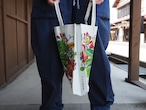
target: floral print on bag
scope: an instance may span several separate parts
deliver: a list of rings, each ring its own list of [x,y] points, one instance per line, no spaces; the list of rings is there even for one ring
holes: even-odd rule
[[[70,82],[71,82],[72,78],[72,74],[74,69],[75,62],[74,64],[74,52],[73,50],[74,46],[74,42],[69,42],[72,40],[73,36],[69,36],[68,40],[64,33],[60,33],[60,36],[56,36],[58,48],[61,60],[64,70],[65,73]]]
[[[75,57],[77,54],[77,52],[74,52],[74,40],[73,36],[68,36],[66,37],[64,33],[60,33],[60,36],[56,36],[57,42],[58,47],[61,60],[64,70],[65,73],[70,82],[72,81],[72,77],[74,69],[76,69],[76,62],[78,61],[75,61]],[[80,52],[80,61],[81,59],[80,71],[85,71],[87,77],[91,76],[90,75],[90,73],[93,57],[94,49],[94,45],[92,37],[87,33],[89,32],[87,32],[83,34],[82,39],[82,43],[81,41],[82,45],[81,44],[82,48],[82,52]]]
[[[89,32],[84,33],[84,34],[82,38],[82,47],[81,58],[80,58],[82,61],[80,69],[81,71],[85,71],[87,76],[89,77],[90,76],[90,72],[93,58],[94,49],[94,45],[92,37],[87,33]]]

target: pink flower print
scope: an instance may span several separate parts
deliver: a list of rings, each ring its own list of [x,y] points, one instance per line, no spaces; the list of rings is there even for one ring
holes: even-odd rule
[[[88,46],[92,49],[94,49],[94,46],[92,41],[90,41],[90,46]]]
[[[85,62],[88,58],[88,56],[84,50],[83,53],[83,60],[81,61]]]

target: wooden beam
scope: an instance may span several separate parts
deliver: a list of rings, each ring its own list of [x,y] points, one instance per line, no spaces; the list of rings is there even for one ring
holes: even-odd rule
[[[31,46],[31,31],[30,33],[31,29],[30,26],[31,28],[31,13],[33,0],[27,0],[27,16],[28,26],[27,24],[28,34],[27,32],[28,36],[28,46],[27,44],[28,48],[28,60],[27,58],[28,62],[33,62],[34,60],[34,56]]]
[[[128,72],[128,79],[131,80],[139,80],[139,56],[140,40],[140,29],[141,25],[140,27],[141,21],[141,0],[131,0],[130,3],[130,32],[129,36],[130,34],[129,39],[129,61],[128,65],[129,63],[128,67],[129,65]]]
[[[3,20],[3,4],[2,0],[0,0],[0,86],[4,84],[6,81],[5,70],[5,66],[4,57],[5,59],[4,54],[4,39],[3,30],[4,32],[3,27],[4,27]]]
[[[128,70],[128,79],[125,80],[129,82],[137,85],[140,86],[142,85],[142,88],[146,89],[146,86],[140,83],[136,83],[139,82],[139,55],[140,41],[140,37],[141,21],[141,0],[131,0],[130,3],[130,31],[129,36],[130,34],[129,39],[129,55]]]

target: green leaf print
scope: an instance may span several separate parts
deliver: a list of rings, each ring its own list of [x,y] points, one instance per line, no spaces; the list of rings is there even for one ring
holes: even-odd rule
[[[92,59],[94,58],[88,58],[90,59],[86,60],[85,64],[86,62],[86,65],[90,65],[92,63]]]
[[[90,73],[91,67],[87,67],[86,70],[86,74],[88,78],[90,75]]]
[[[74,56],[78,55],[77,54],[77,52],[74,52]]]
[[[94,52],[94,50],[93,50],[89,48],[90,49],[86,49],[85,51],[88,56],[92,57]]]
[[[80,70],[83,71],[84,71],[85,68],[84,67],[80,67]]]

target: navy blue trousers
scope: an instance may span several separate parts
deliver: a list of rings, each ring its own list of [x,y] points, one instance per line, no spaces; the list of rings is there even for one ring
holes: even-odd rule
[[[58,52],[56,40],[54,36],[53,26],[58,25],[58,23],[56,19],[52,19],[38,18],[39,19],[34,19],[32,20],[31,29],[31,40],[32,48],[36,57],[37,64],[40,77],[41,77],[42,89],[42,104],[40,108],[40,110],[61,110],[63,109],[62,98],[62,85],[63,69]]]
[[[110,105],[113,104],[114,100],[114,93],[113,93],[111,81],[110,74],[111,73],[109,61],[107,56],[105,52],[106,49],[108,45],[110,33],[109,20],[104,18],[97,17],[97,20],[96,25],[98,25],[98,34],[96,39],[96,43],[94,53],[93,61],[92,65],[91,74],[89,81],[89,88],[90,86],[89,94],[89,98],[91,105],[91,110],[110,110]]]
[[[55,40],[53,28],[54,26],[58,25],[58,23],[56,19],[39,18],[32,20],[31,29],[31,36],[32,46],[36,59],[39,73],[41,78],[42,88],[42,104],[40,108],[40,110],[61,110],[63,109],[62,98],[62,86],[63,68],[59,57],[56,40]],[[109,40],[110,29],[109,20],[103,18],[97,17],[97,21],[99,21],[95,24],[99,26],[98,31],[98,33],[96,41],[93,63],[91,71],[91,75],[89,81],[90,90],[89,91],[89,99],[91,103],[91,110],[110,110],[110,106],[113,102],[114,100],[114,96],[111,83],[110,74],[110,67],[109,63],[105,50],[107,48]]]

